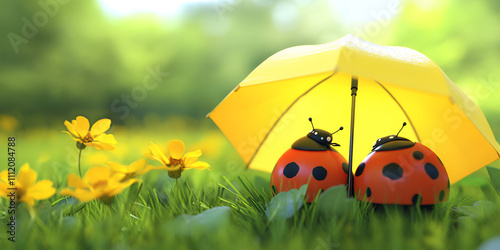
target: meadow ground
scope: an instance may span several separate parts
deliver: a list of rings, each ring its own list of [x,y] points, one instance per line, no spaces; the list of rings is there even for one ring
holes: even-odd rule
[[[169,140],[180,139],[185,142],[187,151],[201,148],[203,155],[200,159],[211,164],[211,170],[186,170],[177,183],[163,170],[153,170],[142,177],[142,186],[138,183],[126,189],[109,205],[96,201],[82,203],[71,197],[62,196],[58,193],[67,186],[67,176],[71,173],[78,173],[77,162],[78,152],[73,141],[65,134],[59,131],[66,130],[64,126],[16,132],[16,162],[18,167],[27,162],[38,174],[38,180],[47,179],[52,181],[57,191],[50,199],[35,202],[37,217],[31,218],[25,203],[16,208],[16,242],[9,241],[8,223],[10,218],[8,199],[0,199],[0,214],[1,220],[0,245],[3,249],[260,249],[474,249],[500,234],[500,201],[498,193],[492,185],[486,167],[451,186],[450,200],[431,209],[421,209],[416,207],[376,206],[344,198],[336,189],[311,203],[302,204],[297,194],[291,208],[284,205],[293,195],[282,201],[273,198],[269,185],[269,174],[244,169],[244,164],[221,133],[211,124],[194,122],[184,119],[172,119],[167,121],[148,121],[141,125],[127,127],[113,126],[111,132],[119,143],[114,151],[100,151],[90,147],[84,150],[82,156],[82,172],[109,161],[115,161],[126,165],[143,157],[150,142],[166,146]],[[8,134],[3,134],[1,139],[7,143]],[[158,162],[147,160],[152,165],[159,166]]]

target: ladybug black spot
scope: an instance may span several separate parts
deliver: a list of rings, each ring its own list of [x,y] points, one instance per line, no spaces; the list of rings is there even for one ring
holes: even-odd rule
[[[288,178],[292,178],[296,176],[299,171],[300,168],[299,167],[295,162],[291,162],[287,164],[283,170],[283,175]]]
[[[443,201],[445,194],[444,190],[442,190],[441,192],[440,190],[439,199],[440,202]]]
[[[393,180],[395,180],[401,178],[403,175],[403,170],[401,166],[395,163],[391,163],[385,166],[384,167],[382,171],[383,175]]]
[[[273,195],[276,195],[278,193],[277,189],[275,185],[272,185],[272,189]]]
[[[365,167],[365,163],[361,163],[356,170],[355,175],[357,177],[359,177],[363,172]]]
[[[367,186],[366,193],[366,197],[371,197],[372,193],[370,188],[368,187]]]
[[[437,169],[434,165],[430,163],[426,163],[424,167],[426,172],[432,180],[433,179],[437,179],[439,176],[439,171]]]
[[[348,164],[345,162],[342,163],[342,168],[345,173],[348,174]]]
[[[417,194],[416,194],[412,197],[412,201],[413,205],[420,205],[420,204],[422,200],[422,199],[421,195]]]
[[[327,175],[327,171],[324,167],[320,166],[318,166],[314,168],[312,172],[313,176],[316,180],[320,181],[325,179]]]
[[[413,156],[416,160],[420,160],[424,158],[424,156],[422,152],[418,151],[414,151],[412,155],[413,155]]]

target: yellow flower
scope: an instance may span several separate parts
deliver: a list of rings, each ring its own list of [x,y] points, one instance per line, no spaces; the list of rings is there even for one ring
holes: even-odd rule
[[[11,186],[8,177],[8,172],[7,170],[0,173],[0,195],[7,198],[15,192],[17,202],[24,202],[33,207],[35,200],[42,200],[47,199],[54,195],[56,190],[52,186],[52,181],[44,180],[36,182],[37,177],[37,173],[31,169],[26,162],[21,168],[17,178],[14,182],[15,186]],[[17,188],[17,190],[7,189],[9,188],[13,188]]]
[[[156,169],[165,169],[163,168],[155,167],[147,165],[147,161],[145,159],[141,159],[132,163],[128,166],[123,165],[115,162],[108,162],[107,165],[117,174],[119,174],[123,176],[121,180],[121,181],[125,181],[129,179],[137,177],[141,175],[145,174],[151,170]]]
[[[6,131],[12,132],[13,131],[17,128],[19,124],[18,120],[14,117],[9,115],[0,115],[0,128],[1,128]]]
[[[154,160],[160,161],[162,164],[168,171],[169,176],[173,178],[179,178],[182,172],[186,169],[209,169],[209,164],[201,161],[196,161],[202,154],[201,150],[197,150],[192,152],[188,152],[183,156],[185,148],[184,143],[179,140],[174,140],[169,143],[168,149],[171,156],[168,157],[162,153],[158,146],[153,143],[148,147],[152,154],[146,154],[146,156]]]
[[[76,120],[72,120],[72,122],[65,121],[64,124],[67,127],[68,131],[61,131],[67,133],[77,142],[77,146],[79,149],[83,149],[87,146],[92,146],[100,150],[113,150],[117,142],[112,134],[104,134],[110,127],[111,121],[108,119],[99,119],[90,129],[90,125],[88,119],[82,116],[77,116]]]
[[[111,203],[115,195],[121,193],[126,188],[139,180],[135,179],[132,179],[122,182],[123,175],[114,173],[109,167],[94,167],[88,170],[88,171],[83,179],[74,174],[70,174],[68,177],[68,186],[74,188],[74,190],[68,188],[61,191],[60,195],[69,195],[74,197],[81,201],[86,202],[96,199],[100,200],[107,204]]]

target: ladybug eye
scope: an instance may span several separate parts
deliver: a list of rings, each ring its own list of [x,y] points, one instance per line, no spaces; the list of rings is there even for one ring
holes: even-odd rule
[[[315,132],[314,135],[318,135],[318,132]]]
[[[331,137],[327,137],[326,139],[329,143],[331,141]]]

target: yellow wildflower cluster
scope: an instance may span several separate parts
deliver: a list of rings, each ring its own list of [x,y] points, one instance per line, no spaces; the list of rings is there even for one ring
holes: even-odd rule
[[[15,191],[16,196],[15,198],[17,202],[23,202],[31,206],[34,206],[35,200],[42,200],[47,199],[54,195],[56,191],[52,186],[53,185],[52,181],[47,180],[43,180],[36,182],[37,177],[37,173],[29,167],[29,164],[25,163],[21,168],[19,173],[17,177],[14,181],[16,190]],[[9,189],[10,185],[10,182],[8,178],[8,171],[6,170],[0,173],[0,196],[5,197],[10,199],[11,192],[13,192]]]
[[[184,170],[193,168],[198,169],[209,169],[209,164],[197,160],[203,154],[198,150],[184,154],[185,145],[181,140],[172,140],[168,146],[170,154],[168,157],[162,152],[156,144],[151,144],[149,148],[151,152],[147,157],[161,162],[162,166],[157,167],[148,165],[146,159],[139,159],[127,166],[116,162],[108,162],[106,166],[96,166],[89,169],[83,177],[73,174],[68,175],[68,188],[63,189],[59,194],[72,196],[83,202],[88,202],[96,199],[108,204],[112,202],[115,196],[134,183],[140,182],[139,177],[153,170],[167,170],[170,177],[178,179]],[[114,150],[117,143],[113,135],[104,133],[110,128],[111,122],[108,118],[99,120],[91,127],[88,119],[82,116],[77,116],[75,120],[63,122],[68,131],[63,131],[71,136],[77,143],[77,147],[80,151],[78,164],[80,169],[81,152],[88,146],[94,147],[100,150]],[[36,183],[37,173],[30,168],[26,163],[21,169],[15,181],[17,190],[15,200],[29,205],[32,210],[36,200],[43,200],[52,197],[56,192],[51,180],[42,180]],[[8,171],[2,171],[0,175],[0,196],[10,198],[9,186],[10,180]]]
[[[70,174],[68,177],[68,186],[74,188],[74,190],[68,188],[61,191],[61,195],[69,195],[75,197],[81,201],[86,202],[96,199],[98,199],[108,204],[113,200],[114,196],[122,192],[126,188],[139,180],[135,179],[129,179],[125,181],[122,181],[122,175],[113,173],[112,169],[105,167],[93,167],[88,171],[83,179],[74,174]]]

